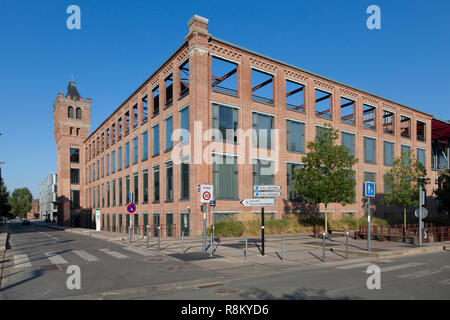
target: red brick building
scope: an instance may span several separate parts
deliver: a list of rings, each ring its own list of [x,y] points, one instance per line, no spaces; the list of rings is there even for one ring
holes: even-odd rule
[[[216,205],[213,211],[216,221],[235,219],[253,219],[260,210],[240,205],[240,200],[253,197],[253,184],[274,184],[282,186],[282,196],[275,199],[275,206],[266,208],[268,217],[280,218],[286,213],[312,210],[299,200],[291,185],[294,168],[301,165],[307,142],[313,140],[318,130],[329,124],[340,131],[342,141],[359,160],[354,168],[356,175],[356,203],[348,206],[332,205],[328,209],[334,216],[363,215],[363,181],[375,181],[377,195],[384,192],[383,173],[391,167],[393,157],[399,156],[402,151],[410,150],[424,163],[431,177],[431,115],[323,77],[219,39],[209,34],[207,28],[208,20],[195,15],[188,23],[189,31],[182,45],[97,128],[90,135],[90,99],[81,98],[73,82],[69,84],[67,96],[59,94],[54,105],[55,131],[58,153],[58,179],[59,221],[66,225],[92,226],[95,209],[100,208],[103,228],[119,231],[120,226],[137,225],[161,226],[162,235],[179,236],[182,229],[190,235],[202,234],[202,222],[198,189],[200,184],[214,184]],[[129,192],[136,193],[137,214],[129,222],[125,207],[130,201]],[[393,212],[381,205],[381,197],[377,197],[376,214]],[[191,135],[178,138],[177,129],[183,129]],[[212,218],[208,213],[208,225]]]

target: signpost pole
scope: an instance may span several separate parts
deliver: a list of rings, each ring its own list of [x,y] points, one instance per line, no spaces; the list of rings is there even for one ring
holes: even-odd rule
[[[263,257],[264,255],[265,251],[264,244],[265,241],[264,236],[264,207],[262,207],[261,210],[261,244],[262,242],[261,253]]]
[[[422,246],[422,227],[423,209],[422,205],[423,206],[425,201],[424,196],[422,184],[420,184],[419,187],[419,210],[419,241],[418,245],[419,247]]]
[[[147,224],[146,227],[146,247],[149,248],[149,228]]]
[[[371,218],[371,210],[370,206],[371,200],[370,202],[370,197],[367,197],[368,205],[368,232],[367,236],[368,242],[368,251],[372,250],[371,249],[371,222],[370,224]]]
[[[205,252],[206,250],[206,205],[202,205],[201,210],[202,208],[203,216],[203,237],[202,248],[202,252]]]

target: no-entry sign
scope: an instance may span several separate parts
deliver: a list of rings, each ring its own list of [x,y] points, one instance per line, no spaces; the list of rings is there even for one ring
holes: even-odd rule
[[[214,200],[214,196],[213,189],[214,191],[213,185],[201,185],[200,188],[200,202],[205,203],[209,203],[213,198]]]

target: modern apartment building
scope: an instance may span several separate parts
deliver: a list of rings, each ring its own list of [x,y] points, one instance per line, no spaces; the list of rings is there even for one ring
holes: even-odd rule
[[[58,210],[57,203],[57,174],[52,173],[42,181],[42,182],[39,186],[39,203],[38,201],[39,209],[39,218],[44,219],[48,218],[51,220],[55,219]]]
[[[377,195],[384,193],[383,173],[393,165],[393,158],[409,150],[424,164],[431,178],[432,156],[432,116],[426,113],[279,61],[212,36],[207,30],[208,20],[196,15],[188,21],[189,31],[181,45],[161,66],[106,118],[100,126],[90,133],[90,99],[81,98],[74,83],[70,82],[66,96],[59,94],[54,104],[55,136],[58,152],[58,175],[59,223],[67,225],[92,226],[95,209],[100,208],[102,227],[113,231],[130,225],[151,226],[151,234],[156,234],[160,225],[163,235],[180,236],[181,230],[190,235],[201,235],[203,216],[200,209],[199,184],[213,184],[216,207],[208,209],[208,224],[212,223],[212,212],[216,221],[252,219],[260,213],[259,208],[243,207],[240,200],[253,197],[253,185],[273,184],[282,186],[282,196],[275,199],[275,206],[264,208],[268,218],[280,218],[286,213],[300,213],[312,210],[293,189],[294,168],[301,166],[307,143],[315,138],[317,132],[329,124],[340,132],[340,142],[346,145],[359,161],[355,166],[356,192],[355,203],[347,206],[329,205],[328,209],[334,216],[364,215],[363,186],[365,181],[375,181]],[[130,217],[126,212],[126,205],[131,201],[130,192],[134,193],[137,214]],[[374,207],[379,215],[393,210],[384,208],[378,195]],[[431,195],[432,186],[426,192]]]

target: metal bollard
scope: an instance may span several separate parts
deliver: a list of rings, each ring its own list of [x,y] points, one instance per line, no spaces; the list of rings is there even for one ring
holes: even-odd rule
[[[348,259],[349,250],[348,246],[349,242],[349,237],[348,239],[349,234],[350,233],[346,232],[346,254],[345,258]]]
[[[146,229],[146,247],[149,248],[149,228],[147,224]]]
[[[161,232],[161,228],[162,227],[158,226],[158,252],[160,249],[160,240]]]
[[[213,254],[214,248],[213,249],[214,242],[213,235],[211,232],[210,237],[210,257],[213,257],[214,252]]]
[[[184,254],[184,231],[182,231],[181,236],[181,254]]]
[[[325,233],[323,233],[323,262],[325,262]]]
[[[247,260],[248,256],[248,236],[245,236],[245,260]]]
[[[131,231],[131,225],[128,230],[128,236],[130,245],[131,243],[131,236],[132,238]]]
[[[139,245],[139,227],[136,227],[136,231],[135,238],[136,236],[135,240],[137,245]]]
[[[285,238],[283,235],[282,240],[282,261],[284,261],[285,255]]]
[[[122,241],[124,241],[123,230],[123,226],[120,226],[121,240]]]

